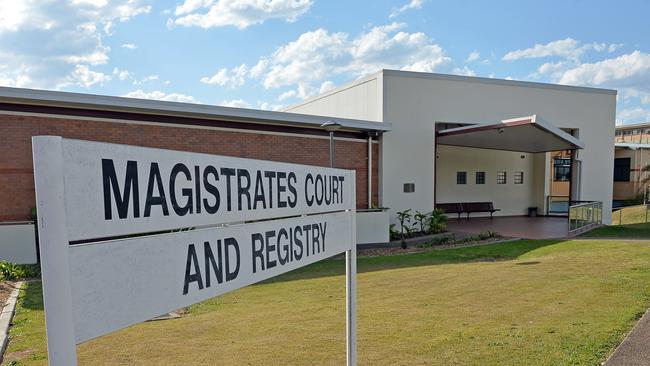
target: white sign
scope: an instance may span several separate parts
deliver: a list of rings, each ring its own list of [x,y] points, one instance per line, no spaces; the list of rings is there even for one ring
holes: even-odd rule
[[[264,280],[340,253],[346,252],[348,364],[355,364],[354,300],[356,267],[355,240],[355,176],[353,171],[66,139],[58,137],[33,137],[33,150],[49,361],[51,365],[76,365],[76,344],[200,301]]]

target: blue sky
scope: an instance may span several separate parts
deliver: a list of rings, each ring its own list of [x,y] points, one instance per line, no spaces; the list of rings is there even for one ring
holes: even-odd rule
[[[0,85],[269,109],[277,109],[383,68],[460,74],[619,89],[616,121],[627,123],[650,121],[650,22],[650,1],[459,1],[407,0],[396,1],[252,0],[57,0],[0,0]]]

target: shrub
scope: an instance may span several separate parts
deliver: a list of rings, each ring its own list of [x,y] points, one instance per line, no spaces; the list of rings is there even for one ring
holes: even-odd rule
[[[418,246],[422,248],[428,248],[432,247],[446,244],[453,243],[455,242],[455,238],[453,234],[452,235],[448,235],[435,238],[432,239],[426,242],[419,245]]]
[[[444,211],[440,209],[434,209],[428,216],[428,234],[435,234],[443,232],[446,228],[447,222],[447,217],[444,213]]]
[[[6,261],[0,261],[0,280],[13,280],[40,277],[40,272],[38,265],[22,265],[16,264]]]
[[[389,237],[391,241],[400,239],[400,232],[395,228],[395,224],[390,224],[389,227]]]

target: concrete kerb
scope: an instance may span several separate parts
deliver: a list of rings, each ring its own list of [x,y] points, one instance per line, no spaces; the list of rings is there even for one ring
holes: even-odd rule
[[[614,351],[603,364],[606,366],[633,365],[646,365],[650,364],[650,349],[647,347],[650,340],[650,310],[647,310],[641,318]]]
[[[0,362],[2,362],[4,355],[9,339],[9,329],[11,325],[16,306],[20,291],[25,281],[20,281],[15,283],[15,287],[4,305],[0,314]]]

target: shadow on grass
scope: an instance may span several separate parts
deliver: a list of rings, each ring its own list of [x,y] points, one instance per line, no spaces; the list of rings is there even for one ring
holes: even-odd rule
[[[30,281],[24,285],[20,295],[19,302],[22,308],[33,310],[43,310],[44,308],[42,292],[42,285],[40,281]]]
[[[565,242],[562,240],[521,240],[495,244],[458,248],[445,249],[399,255],[395,255],[371,257],[359,257],[357,263],[357,272],[361,273],[394,269],[442,264],[449,264],[486,261],[495,261],[515,259],[529,252],[539,248]],[[345,260],[341,258],[333,258],[316,263],[268,280],[262,283],[287,281],[341,275],[345,275]],[[525,262],[529,264],[537,264],[533,262]]]
[[[490,262],[515,259],[529,252],[542,247],[558,244],[564,240],[520,240],[495,244],[445,249],[434,249],[423,252],[405,254],[370,257],[359,257],[357,261],[357,273],[363,273],[403,268],[444,264],[455,264],[484,261]],[[309,279],[341,275],[345,275],[345,260],[341,258],[330,258],[261,282],[259,284]],[[43,310],[42,287],[41,282],[34,281],[26,284],[21,300],[24,308],[35,310]],[[534,261],[519,263],[529,265],[540,263]]]

